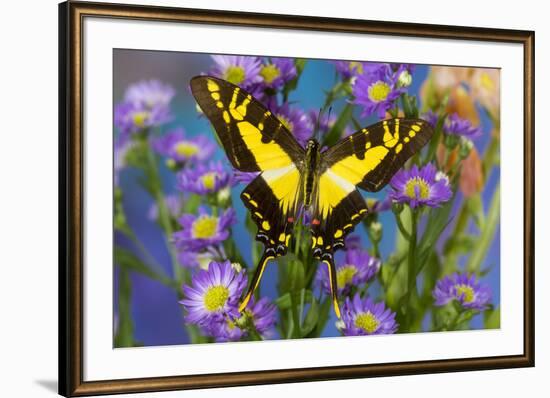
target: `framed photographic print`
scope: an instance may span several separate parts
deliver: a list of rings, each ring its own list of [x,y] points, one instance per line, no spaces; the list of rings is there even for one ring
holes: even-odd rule
[[[151,391],[534,366],[534,250],[534,32],[109,4],[69,2],[60,4],[60,300],[59,389],[64,396]]]

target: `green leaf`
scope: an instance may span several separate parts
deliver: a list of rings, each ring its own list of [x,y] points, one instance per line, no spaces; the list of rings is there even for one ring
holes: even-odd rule
[[[296,292],[300,290],[306,286],[304,286],[305,278],[304,265],[299,259],[294,259],[288,262],[288,277],[290,290]]]
[[[466,266],[467,272],[476,273],[481,269],[481,264],[485,257],[493,240],[496,228],[499,224],[500,218],[500,185],[498,185],[495,190],[489,207],[487,218],[476,246],[474,248]]]
[[[476,224],[478,228],[482,229],[484,225],[485,218],[483,209],[483,205],[481,196],[479,193],[472,196],[465,201],[466,206],[468,211],[473,217]]]
[[[185,201],[184,206],[184,213],[196,213],[201,203],[201,196],[196,194],[188,194],[187,200]]]
[[[317,324],[314,329],[309,333],[307,337],[319,337],[323,331],[330,317],[330,312],[332,308],[332,301],[330,298],[326,298],[320,303],[319,310],[319,318],[318,316]]]
[[[500,327],[500,307],[499,307],[492,310],[485,311],[484,316],[484,328],[487,329],[499,329]]]
[[[420,267],[417,267],[419,273],[422,268],[422,265],[426,260],[431,251],[435,251],[436,243],[441,236],[443,232],[453,219],[450,216],[455,196],[441,207],[436,209],[431,209],[426,224],[426,228],[418,246],[419,260]]]
[[[290,308],[291,304],[291,297],[290,293],[286,293],[279,297],[275,300],[275,304],[277,305],[280,310],[285,310]],[[304,301],[308,303],[311,303],[314,298],[313,299],[313,294],[311,290],[306,289],[304,294]]]
[[[116,264],[120,266],[124,270],[136,272],[158,281],[170,287],[178,289],[178,286],[172,280],[165,275],[154,270],[143,262],[131,252],[116,246],[114,250]]]
[[[302,336],[307,336],[316,326],[319,319],[319,315],[320,309],[317,300],[313,299],[310,308],[302,325],[301,326],[301,332]]]
[[[462,254],[470,253],[475,245],[477,238],[471,235],[459,235],[457,236],[453,236],[449,238],[445,244],[443,252],[445,256],[451,253]]]

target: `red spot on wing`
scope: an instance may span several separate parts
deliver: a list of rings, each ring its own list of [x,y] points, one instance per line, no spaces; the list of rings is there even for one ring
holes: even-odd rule
[[[320,224],[320,220],[317,219],[313,219],[312,221],[312,225],[318,225]]]
[[[287,220],[289,223],[293,223],[294,222],[294,218],[292,217],[288,217]]]

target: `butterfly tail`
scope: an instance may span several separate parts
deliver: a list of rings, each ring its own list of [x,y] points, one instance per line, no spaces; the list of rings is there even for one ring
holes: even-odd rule
[[[260,282],[263,273],[269,261],[270,260],[276,258],[275,250],[267,246],[262,256],[255,271],[247,292],[244,298],[239,306],[239,312],[241,312],[245,309],[249,302],[255,290],[258,286]]]
[[[328,268],[328,272],[334,311],[339,320],[341,319],[341,315],[339,306],[338,301],[338,292],[336,268],[334,262],[333,256],[326,252],[321,261],[326,264]]]

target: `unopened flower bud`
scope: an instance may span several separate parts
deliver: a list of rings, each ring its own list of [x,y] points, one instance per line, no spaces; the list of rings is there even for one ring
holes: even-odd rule
[[[408,87],[411,85],[412,81],[412,75],[407,70],[403,70],[400,74],[398,78],[397,85],[399,87]]]

